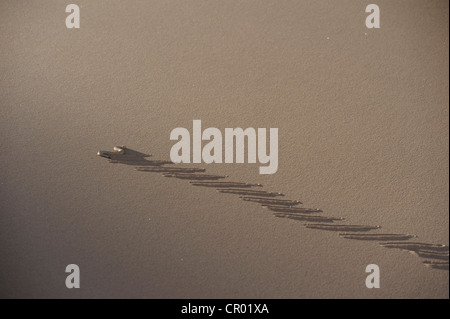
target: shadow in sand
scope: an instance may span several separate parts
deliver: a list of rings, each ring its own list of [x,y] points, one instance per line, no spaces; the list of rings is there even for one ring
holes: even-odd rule
[[[441,252],[425,250],[411,250],[410,253],[416,256],[421,258],[434,259],[449,261],[449,253],[447,252]]]
[[[343,238],[349,239],[360,240],[375,240],[379,241],[390,240],[406,240],[417,237],[417,236],[413,235],[401,234],[356,234],[346,233],[342,233],[338,235]]]
[[[334,231],[355,231],[353,232],[362,231],[367,231],[381,228],[381,226],[377,226],[357,225],[334,225],[314,224],[305,224],[306,229],[307,228],[323,230]]]
[[[143,159],[136,160],[135,158],[130,159],[130,158],[115,158],[108,161],[111,163],[116,164],[116,163],[120,164],[136,166],[158,166],[169,165],[173,165],[174,163],[170,161],[160,160],[147,160],[143,158]]]
[[[432,268],[433,269],[445,270],[449,270],[449,263],[447,262],[440,262],[425,260],[423,263],[428,267]]]
[[[97,155],[104,158],[108,159],[110,163],[116,164],[120,164],[136,166],[162,166],[168,164],[174,164],[170,161],[164,160],[149,160],[146,158],[151,156],[151,155],[144,153],[128,148],[124,146],[116,146],[113,151],[98,151]]]
[[[194,173],[205,172],[205,168],[196,168],[176,167],[135,167],[135,170],[143,172],[147,172],[166,173]]]
[[[169,177],[181,179],[190,180],[200,180],[198,181],[205,180],[214,180],[223,179],[229,176],[223,175],[225,176],[220,175],[213,175],[203,174],[183,173],[164,173],[163,176],[165,177]]]
[[[209,187],[222,188],[220,187],[229,188],[234,188],[232,187],[240,188],[261,187],[263,186],[260,184],[254,184],[239,182],[198,182],[190,181],[191,185],[198,186]]]
[[[105,151],[101,150],[97,152],[97,155],[108,159],[128,159],[133,158],[137,160],[152,156],[149,154],[144,153],[128,148],[125,146],[115,146],[113,150],[114,151]]]
[[[317,222],[324,222],[331,223],[335,221],[342,221],[343,219],[344,218],[339,218],[323,216],[311,215],[294,214],[284,213],[274,213],[273,215],[276,217],[282,218],[286,218],[294,220],[302,221]]]
[[[281,193],[269,192],[260,190],[244,189],[217,189],[218,192],[228,194],[233,194],[247,196],[253,196],[270,197],[285,196],[285,195]]]
[[[250,196],[241,196],[240,198],[245,201],[248,201],[263,204],[270,205],[291,206],[295,206],[303,203],[299,202],[301,201],[294,200],[278,199],[266,198]]]
[[[422,250],[438,252],[448,252],[449,250],[448,246],[441,244],[434,244],[418,242],[387,242],[389,243],[385,243],[379,244],[383,247],[388,248],[394,248],[411,251],[420,251]]]
[[[317,213],[322,212],[322,210],[313,208],[292,207],[291,207],[272,205],[263,205],[263,208],[265,208],[275,212],[295,213],[299,213],[303,214],[308,213]]]

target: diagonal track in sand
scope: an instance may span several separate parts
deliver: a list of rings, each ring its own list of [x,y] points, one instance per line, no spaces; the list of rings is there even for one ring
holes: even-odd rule
[[[216,188],[219,193],[239,195],[240,200],[256,203],[272,211],[274,216],[299,221],[315,222],[304,224],[305,228],[340,232],[344,231],[351,233],[339,234],[341,238],[370,241],[398,240],[394,242],[383,242],[379,245],[386,248],[395,248],[412,252],[416,256],[425,260],[421,262],[430,269],[449,270],[448,245],[419,242],[411,242],[407,240],[418,236],[403,234],[367,233],[368,231],[380,229],[381,226],[342,224],[335,224],[345,218],[316,215],[323,210],[315,208],[307,208],[297,207],[301,202],[296,200],[269,198],[273,197],[284,196],[284,194],[255,189],[264,187],[260,184],[247,183],[228,181],[216,181],[220,179],[226,179],[229,175],[212,175],[204,174],[207,169],[183,167],[166,160],[147,160],[150,155],[133,150],[123,146],[115,146],[113,151],[98,151],[97,155],[107,159],[112,163],[136,166],[137,171],[160,173],[166,177],[172,177],[189,180],[191,185]]]

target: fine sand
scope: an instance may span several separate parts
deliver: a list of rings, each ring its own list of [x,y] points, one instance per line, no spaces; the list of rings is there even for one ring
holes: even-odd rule
[[[76,1],[81,9],[81,28],[68,30],[65,25],[65,4],[55,0],[29,1],[0,1],[0,272],[0,298],[109,298],[128,297],[151,298],[449,298],[448,255],[438,244],[448,245],[449,231],[449,71],[448,1],[376,1],[381,10],[381,29],[366,29],[365,1],[165,1]],[[118,144],[152,155],[147,161],[169,160],[171,129],[181,126],[192,130],[192,120],[201,119],[203,127],[279,128],[279,170],[273,175],[259,175],[259,164],[184,165],[190,168],[206,168],[205,174],[228,177],[211,181],[180,178],[173,172],[135,171],[136,162],[112,161],[95,155],[99,149],[111,151]],[[268,192],[265,197],[256,193],[219,192],[213,187],[199,187],[192,184],[230,181],[264,185],[251,189]],[[65,267],[77,263],[81,272],[81,289],[67,289]],[[367,264],[378,264],[381,276],[380,289],[366,289]],[[323,212],[286,209],[287,199],[303,202],[293,207],[317,209]],[[163,161],[143,167],[166,167]],[[333,228],[334,224],[362,226]],[[323,221],[310,215],[335,218]],[[369,226],[375,229],[348,233]],[[398,239],[413,242],[402,246]]]

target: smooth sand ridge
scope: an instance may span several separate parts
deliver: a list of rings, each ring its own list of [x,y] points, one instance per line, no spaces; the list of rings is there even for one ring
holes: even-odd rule
[[[274,211],[273,215],[276,217],[296,220],[300,221],[319,222],[318,224],[305,224],[306,228],[321,230],[359,232],[357,233],[340,233],[339,236],[346,239],[352,239],[370,241],[377,241],[400,240],[403,242],[391,242],[379,244],[380,246],[388,248],[398,248],[413,251],[417,251],[429,249],[430,253],[415,253],[414,255],[418,257],[437,259],[442,259],[443,254],[433,255],[434,251],[440,252],[446,250],[448,258],[448,246],[439,244],[434,244],[415,242],[407,242],[407,240],[418,237],[416,235],[398,234],[383,234],[379,233],[361,234],[363,232],[380,229],[380,225],[373,226],[367,225],[337,224],[329,224],[337,221],[341,221],[345,219],[318,215],[302,214],[302,213],[318,213],[323,211],[319,209],[303,209],[300,207],[292,207],[303,203],[297,200],[280,199],[252,196],[238,196],[243,200],[258,203],[263,207]],[[161,171],[157,170],[153,172],[163,172],[163,177],[173,177],[190,180],[201,180],[199,181],[191,181],[190,184],[194,186],[221,187],[229,187],[233,194],[241,195],[243,191],[232,187],[263,187],[263,185],[250,183],[236,182],[212,182],[210,181],[202,182],[202,180],[214,180],[228,177],[228,175],[218,175],[198,174],[193,172],[179,173],[164,173],[164,166]],[[115,147],[113,152],[103,151],[99,151],[96,155],[110,159],[111,157],[115,157],[115,163],[122,163],[120,157],[126,155],[127,151],[126,146]],[[432,269],[448,270],[448,262],[434,261],[423,261],[424,265]],[[167,164],[174,164],[169,161],[154,161],[161,162],[161,166]],[[188,170],[189,168],[179,167],[180,170]],[[123,162],[125,165],[129,159],[125,159]],[[281,194],[279,193],[268,193],[271,194]]]

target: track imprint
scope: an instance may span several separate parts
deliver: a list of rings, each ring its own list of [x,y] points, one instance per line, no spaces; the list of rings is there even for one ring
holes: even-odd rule
[[[258,184],[228,181],[216,181],[229,177],[225,175],[213,175],[203,174],[207,170],[203,168],[182,167],[178,164],[165,160],[148,160],[152,155],[136,151],[123,146],[115,146],[112,151],[98,151],[97,155],[107,159],[111,163],[116,164],[133,165],[138,172],[161,173],[164,177],[189,180],[190,185],[204,187],[215,188],[218,193],[240,195],[239,198],[245,201],[257,203],[272,212],[275,217],[299,221],[314,222],[305,224],[305,228],[349,233],[339,233],[340,238],[369,241],[381,241],[380,246],[387,248],[394,248],[408,251],[420,258],[425,266],[432,269],[449,270],[449,247],[441,244],[407,241],[418,236],[405,234],[360,233],[380,229],[381,226],[342,224],[337,224],[333,222],[345,220],[340,217],[329,217],[315,214],[322,213],[322,209],[297,207],[301,202],[297,200],[281,199],[273,197],[286,196],[281,193],[255,189],[255,187],[262,188],[264,185]]]

